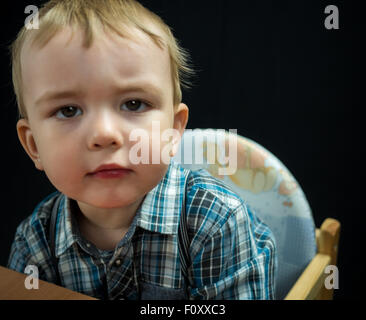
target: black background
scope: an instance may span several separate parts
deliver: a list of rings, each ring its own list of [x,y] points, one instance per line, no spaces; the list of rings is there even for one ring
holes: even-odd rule
[[[194,67],[197,71],[193,89],[183,92],[183,100],[191,110],[187,128],[212,128],[237,129],[238,133],[261,144],[277,156],[290,170],[302,187],[312,208],[315,222],[318,227],[327,216],[338,219],[342,225],[338,260],[339,274],[339,289],[335,291],[335,299],[352,299],[361,297],[361,280],[365,265],[361,263],[361,242],[363,227],[360,221],[365,210],[360,204],[360,191],[364,168],[361,164],[361,126],[360,71],[361,53],[360,49],[362,12],[359,1],[233,1],[215,0],[209,1],[158,0],[141,2],[163,18],[173,29],[174,34],[191,54]],[[0,242],[0,265],[6,265],[10,248],[17,225],[32,212],[37,203],[54,189],[44,174],[35,168],[18,141],[15,129],[17,114],[11,79],[10,59],[6,48],[15,37],[27,16],[24,12],[25,6],[32,4],[40,6],[44,1],[3,1],[1,8],[1,76],[2,124],[1,128],[2,146],[2,172]],[[331,4],[339,8],[339,30],[328,30],[324,27],[325,7]]]

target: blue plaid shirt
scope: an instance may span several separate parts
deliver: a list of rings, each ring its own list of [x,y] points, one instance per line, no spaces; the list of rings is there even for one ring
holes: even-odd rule
[[[137,211],[134,219],[126,234],[112,251],[102,251],[82,237],[72,212],[76,201],[65,196],[61,200],[55,235],[55,246],[62,286],[81,293],[98,298],[119,299],[274,299],[274,274],[276,267],[276,249],[273,235],[269,229],[246,205],[244,201],[225,184],[212,176],[205,170],[189,171],[172,160],[165,176],[158,185],[147,194]],[[8,263],[8,268],[23,273],[27,265],[37,265],[39,272],[39,278],[49,282],[56,282],[56,276],[51,260],[47,228],[55,198],[60,193],[56,192],[44,199],[35,209],[32,215],[25,219],[17,228]],[[189,282],[182,276],[178,245],[178,227],[184,191],[185,174],[188,174],[186,193],[186,222],[190,243],[189,253],[191,262],[188,270]]]

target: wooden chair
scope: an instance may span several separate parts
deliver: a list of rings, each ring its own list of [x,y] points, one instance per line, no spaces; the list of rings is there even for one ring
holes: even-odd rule
[[[335,219],[327,218],[318,230],[315,226],[310,206],[300,185],[282,162],[268,150],[254,141],[231,132],[214,129],[195,129],[185,131],[181,141],[180,148],[174,160],[186,168],[193,170],[205,169],[217,178],[225,182],[244,199],[248,206],[252,207],[259,217],[266,222],[273,232],[277,242],[279,266],[276,278],[276,299],[294,300],[313,299],[332,299],[334,290],[325,288],[324,280],[331,274],[326,273],[326,266],[331,265],[336,265],[340,230],[340,223]],[[230,169],[230,164],[223,164],[223,159],[228,157],[231,136],[235,138],[237,148],[235,168],[235,173],[219,174],[224,169]]]

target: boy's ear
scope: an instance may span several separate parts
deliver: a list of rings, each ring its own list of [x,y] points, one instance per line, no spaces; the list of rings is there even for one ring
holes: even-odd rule
[[[182,103],[180,103],[175,111],[174,118],[174,129],[178,130],[180,133],[180,135],[182,135],[187,124],[189,115],[189,110],[186,104]]]
[[[171,156],[174,156],[178,150],[179,142],[180,144],[180,139],[183,134],[187,124],[189,116],[189,110],[186,104],[182,103],[180,103],[175,111],[174,116],[174,123],[173,128],[177,130],[179,133],[180,137],[174,137],[172,143]]]
[[[42,171],[43,169],[36,144],[34,138],[33,134],[30,127],[28,120],[24,119],[20,119],[17,123],[16,127],[17,129],[18,137],[24,149],[29,156],[35,164],[36,168]]]

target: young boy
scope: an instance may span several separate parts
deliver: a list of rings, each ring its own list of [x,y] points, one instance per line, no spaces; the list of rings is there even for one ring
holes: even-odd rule
[[[153,157],[169,152],[168,158],[174,156],[188,120],[188,107],[181,102],[181,87],[184,74],[190,72],[185,52],[176,42],[170,30],[161,19],[134,0],[50,0],[39,12],[39,29],[22,29],[12,46],[13,81],[20,113],[17,130],[21,144],[38,169],[43,170],[58,191],[42,201],[30,216],[18,226],[7,267],[23,273],[27,265],[37,265],[39,278],[97,298],[112,299],[274,299],[275,242],[271,232],[246,206],[242,199],[221,182],[208,174],[206,170],[189,171],[172,161],[153,161]],[[182,205],[185,209],[184,224],[188,233],[187,267],[184,273],[180,240],[180,221]],[[137,144],[131,133],[147,132],[144,142],[149,148],[148,157],[138,163],[134,160],[143,154],[135,154]],[[178,133],[171,141],[163,138],[165,131],[173,129]],[[152,130],[152,123],[159,124],[158,130]],[[55,220],[51,221],[52,212],[56,212]]]

